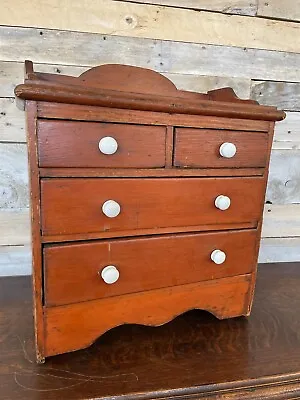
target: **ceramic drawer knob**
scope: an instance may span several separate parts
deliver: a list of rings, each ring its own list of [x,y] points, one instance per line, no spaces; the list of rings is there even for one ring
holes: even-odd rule
[[[116,140],[112,137],[106,136],[108,137],[103,137],[99,142],[99,148],[100,152],[107,155],[110,155],[115,154],[118,148],[118,144]]]
[[[112,200],[106,200],[102,206],[102,210],[104,214],[105,215],[110,218],[112,218],[116,217],[120,214],[121,210],[121,208],[119,204],[116,201]]]
[[[231,201],[229,197],[224,195],[219,195],[215,200],[215,204],[216,208],[217,208],[223,211],[228,209],[230,207]]]
[[[220,147],[219,152],[220,150],[220,155],[225,158],[231,158],[235,156],[237,150],[235,145],[233,143],[225,142]]]
[[[101,272],[101,276],[105,283],[108,284],[112,284],[116,282],[119,278],[120,275],[118,270],[115,266],[111,265],[104,267],[103,270]]]
[[[214,263],[219,265],[220,264],[224,263],[226,259],[226,254],[222,251],[218,249],[215,249],[211,254],[211,259]]]

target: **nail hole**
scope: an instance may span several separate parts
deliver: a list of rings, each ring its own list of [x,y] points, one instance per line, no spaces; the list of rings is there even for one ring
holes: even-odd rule
[[[125,21],[129,24],[132,24],[133,23],[133,19],[130,17],[126,17]]]

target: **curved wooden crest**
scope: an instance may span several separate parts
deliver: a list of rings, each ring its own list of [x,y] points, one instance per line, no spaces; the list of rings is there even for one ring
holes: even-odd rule
[[[92,68],[77,77],[63,75],[34,72],[32,61],[25,61],[25,83],[17,86],[15,90],[16,97],[25,100],[43,101],[60,103],[75,104],[134,110],[152,111],[182,114],[202,115],[232,118],[254,119],[275,121],[285,118],[285,113],[276,109],[276,107],[262,106],[253,100],[242,100],[237,97],[232,88],[224,88],[210,91],[206,94],[179,90],[169,79],[154,71],[148,69],[126,65],[110,64]]]

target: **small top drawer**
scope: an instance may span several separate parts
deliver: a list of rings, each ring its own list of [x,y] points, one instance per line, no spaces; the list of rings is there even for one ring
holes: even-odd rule
[[[162,126],[152,126],[108,123],[72,121],[46,120],[38,120],[37,133],[38,131],[38,141],[39,167],[83,167],[132,168],[144,168],[163,167],[165,164],[165,156],[166,128]]]
[[[260,132],[253,132],[237,131],[205,129],[181,128],[176,128],[175,135],[174,166],[179,167],[204,168],[222,168],[231,167],[229,168],[265,167],[268,153],[268,133]]]

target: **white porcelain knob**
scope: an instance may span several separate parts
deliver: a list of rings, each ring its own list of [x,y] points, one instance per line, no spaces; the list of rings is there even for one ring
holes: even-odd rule
[[[121,210],[121,208],[119,204],[116,201],[112,200],[108,200],[104,202],[102,206],[102,210],[105,215],[110,218],[113,218],[119,215]]]
[[[224,195],[219,195],[215,200],[215,204],[216,208],[220,209],[221,210],[227,210],[230,206],[231,202],[230,198]]]
[[[235,145],[233,143],[225,142],[220,147],[219,152],[220,150],[220,155],[225,158],[233,158],[236,153],[237,149]]]
[[[99,148],[100,152],[104,154],[109,155],[116,153],[116,152],[118,148],[118,144],[116,140],[112,137],[110,137],[106,136],[108,137],[103,137],[99,142]]]
[[[111,265],[104,267],[103,270],[101,272],[101,276],[105,283],[109,284],[113,284],[114,283],[118,280],[120,275],[118,270],[115,266]]]
[[[226,259],[226,254],[222,251],[218,249],[215,249],[211,254],[211,259],[214,263],[219,265],[220,264],[224,263]]]

